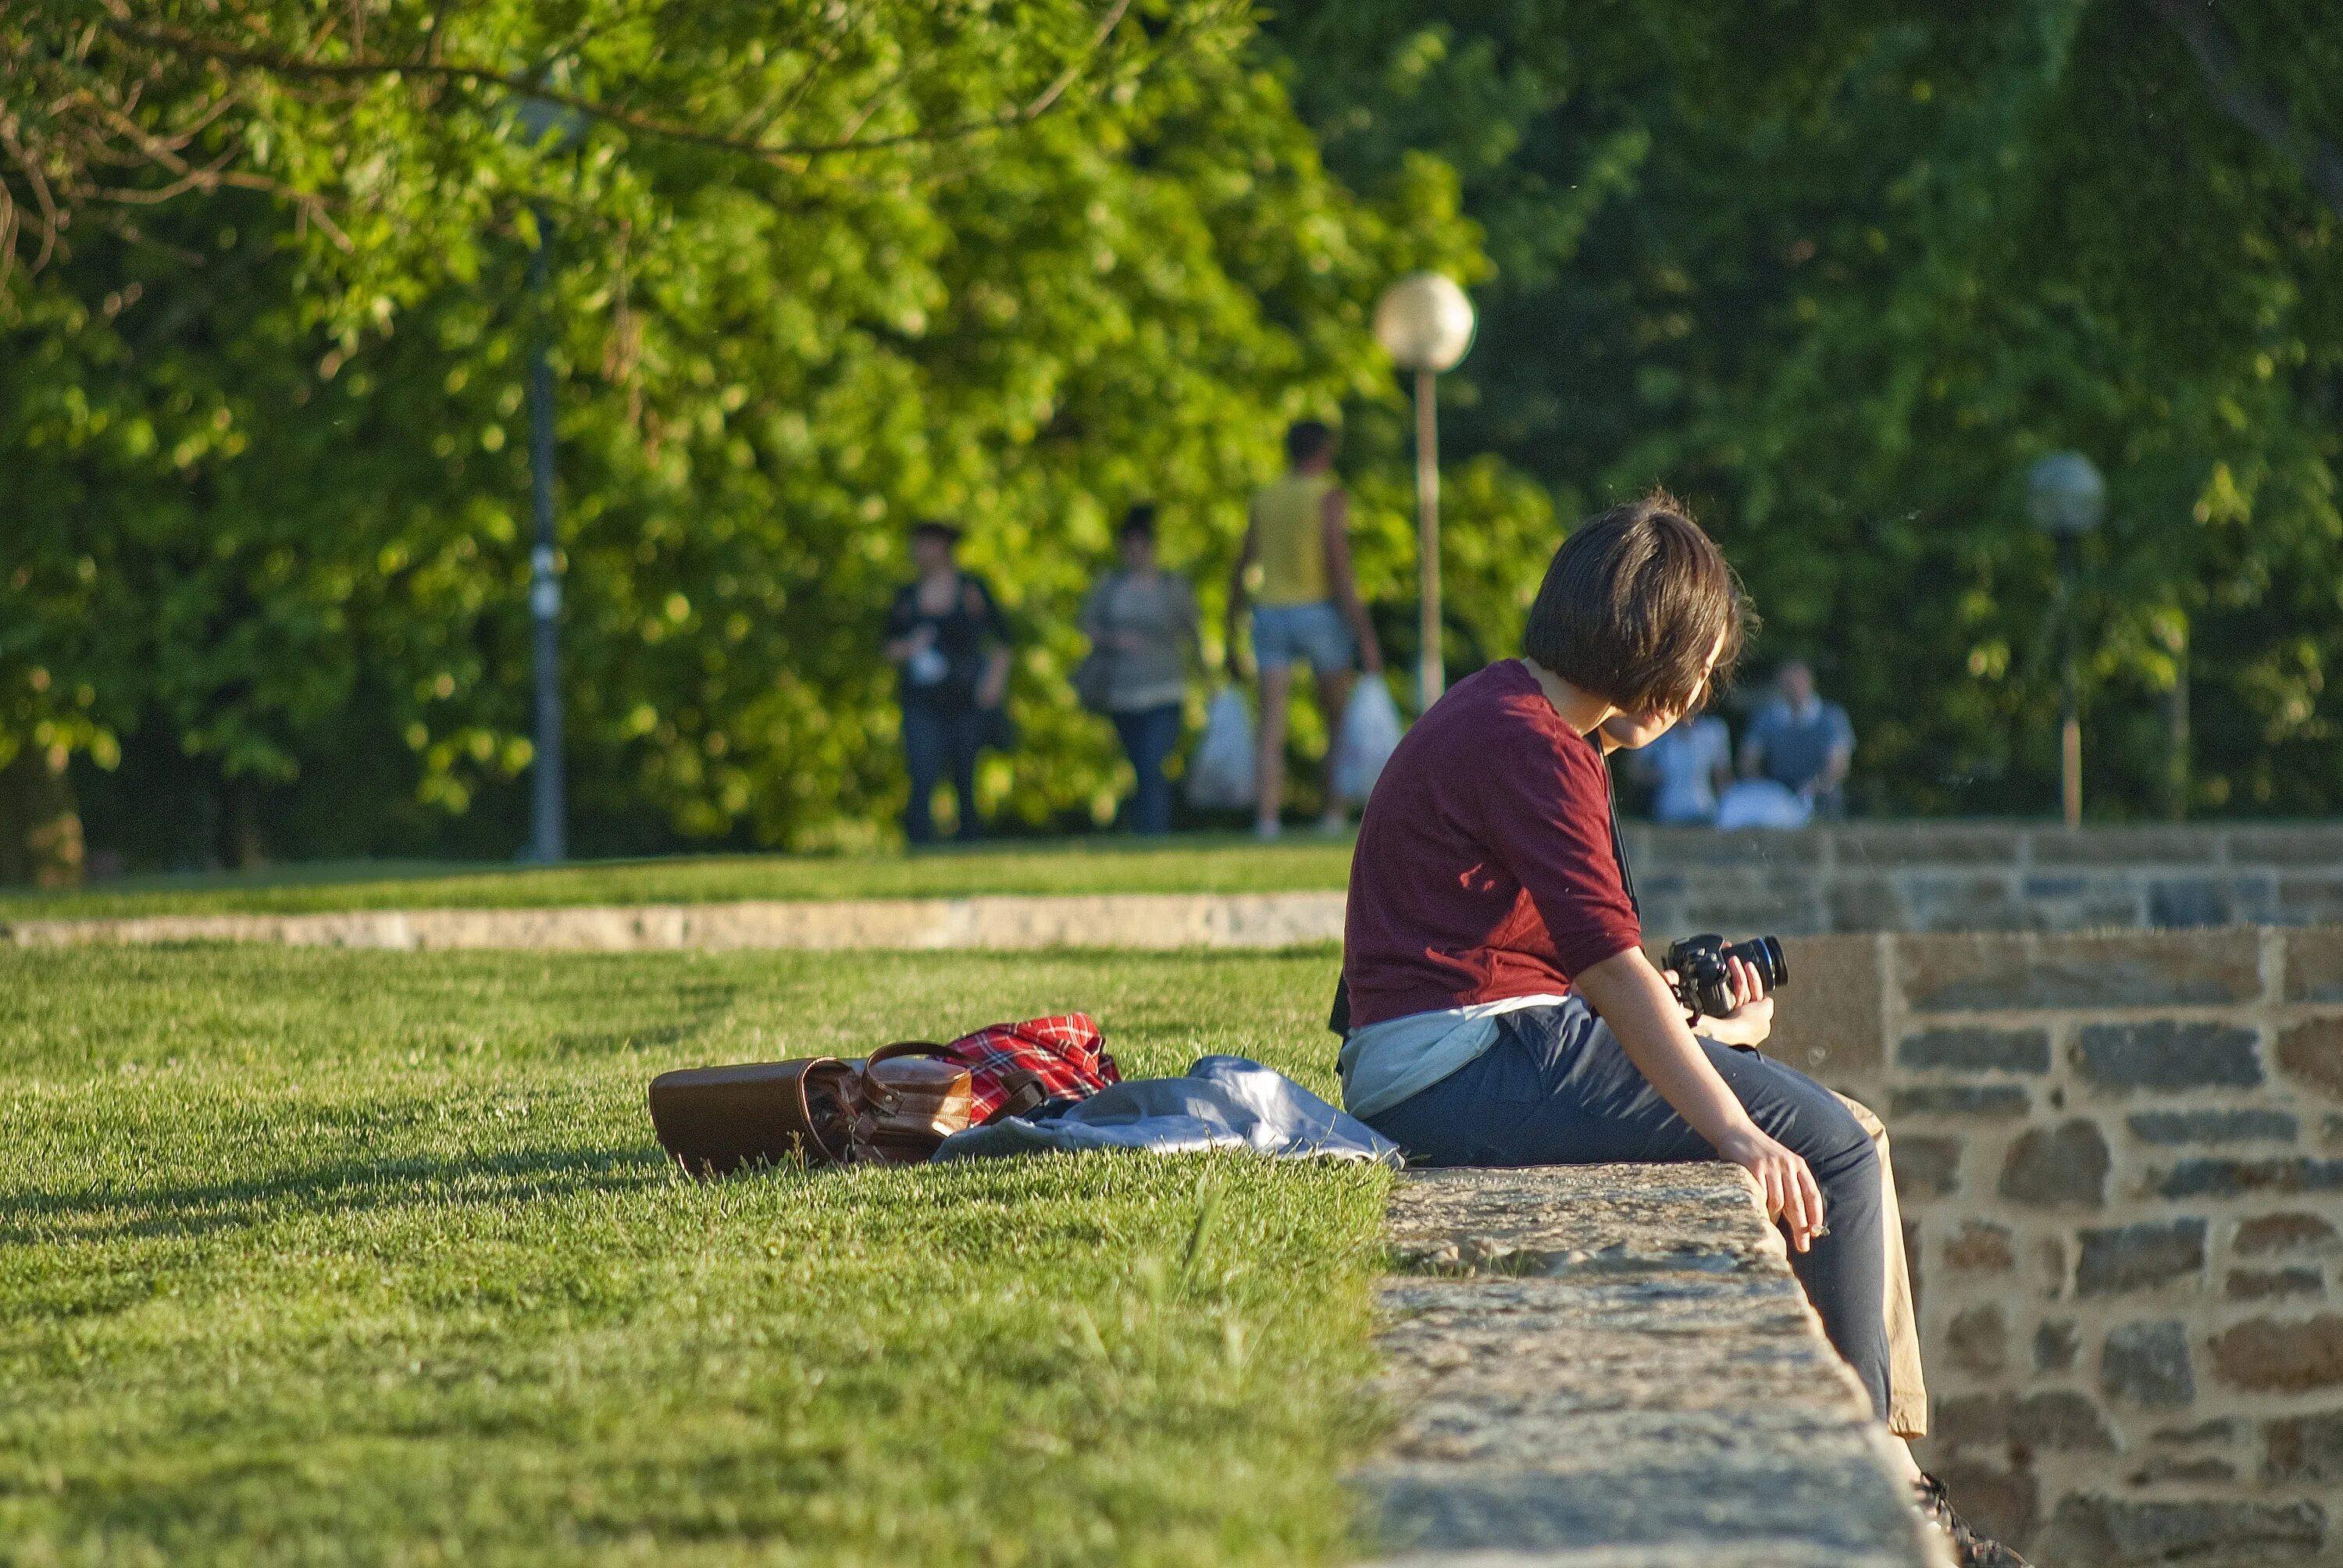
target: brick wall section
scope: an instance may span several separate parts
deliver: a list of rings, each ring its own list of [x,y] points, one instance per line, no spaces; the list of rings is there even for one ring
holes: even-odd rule
[[[1983,1522],[2060,1568],[2154,1563],[2343,1563],[2343,929],[2126,933],[1825,936],[1791,941],[1775,1052],[1875,1106],[1888,1121],[1909,1230],[1935,1414],[1923,1456]]]
[[[2069,930],[2113,928],[2202,928],[2240,923],[2303,925],[2343,922],[2343,826],[2324,824],[2084,829],[1973,823],[1844,824],[1790,832],[1735,832],[1631,825],[1625,833],[1650,928],[1655,931],[1765,930],[1784,933],[1891,930]]]

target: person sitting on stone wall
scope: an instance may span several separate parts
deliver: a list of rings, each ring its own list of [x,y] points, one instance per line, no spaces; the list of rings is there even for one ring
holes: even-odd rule
[[[1730,671],[1751,617],[1737,580],[1715,546],[1673,499],[1657,493],[1588,519],[1558,549],[1527,618],[1523,657],[1493,664],[1453,687],[1401,740],[1369,800],[1352,866],[1337,1017],[1345,1107],[1423,1164],[1503,1166],[1729,1160],[1752,1172],[1790,1241],[1792,1265],[1833,1344],[1854,1369],[1881,1420],[1915,1431],[1918,1363],[1906,1302],[1900,1357],[1888,1332],[1892,1178],[1865,1121],[1821,1084],[1756,1051],[1769,1033],[1773,1004],[1755,971],[1734,960],[1735,1010],[1693,1029],[1670,983],[1646,957],[1612,812],[1605,753],[1644,745],[1700,707],[1720,671]],[[2017,1565],[2017,1554],[1969,1531],[1901,1443],[1892,1444],[1921,1509],[1970,1564]]]

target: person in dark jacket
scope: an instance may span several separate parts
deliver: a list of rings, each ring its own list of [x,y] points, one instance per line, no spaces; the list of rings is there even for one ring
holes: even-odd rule
[[[932,798],[936,784],[949,776],[957,800],[959,839],[970,839],[980,835],[974,782],[976,754],[1000,719],[1011,660],[1009,628],[985,579],[959,568],[954,554],[963,531],[952,522],[929,518],[913,528],[910,545],[919,576],[897,593],[888,613],[885,655],[899,671],[903,740],[911,788],[904,820],[907,836],[916,844],[933,841]]]

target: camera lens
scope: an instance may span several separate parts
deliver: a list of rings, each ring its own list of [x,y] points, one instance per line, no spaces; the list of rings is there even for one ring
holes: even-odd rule
[[[1788,977],[1787,964],[1779,940],[1772,936],[1761,936],[1726,949],[1727,952],[1741,959],[1755,970],[1768,992],[1778,990],[1786,983]]]

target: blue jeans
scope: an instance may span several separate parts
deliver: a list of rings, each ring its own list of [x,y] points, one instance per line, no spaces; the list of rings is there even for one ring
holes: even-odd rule
[[[1357,654],[1355,638],[1340,608],[1331,600],[1307,604],[1255,607],[1252,618],[1252,647],[1256,665],[1262,669],[1283,669],[1297,661],[1307,662],[1321,675],[1353,668]]]
[[[952,710],[907,702],[902,709],[902,736],[911,788],[904,819],[907,836],[914,844],[932,842],[936,835],[930,811],[934,786],[949,773],[958,807],[958,839],[970,839],[979,836],[973,771],[982,731],[982,713],[978,709]]]
[[[1703,1161],[1716,1159],[1715,1149],[1673,1110],[1631,1061],[1607,1026],[1575,999],[1563,1005],[1529,1008],[1503,1016],[1498,1038],[1486,1052],[1448,1078],[1364,1121],[1403,1147],[1411,1164],[1464,1166]],[[1823,1194],[1828,1234],[1789,1261],[1834,1345],[1862,1379],[1881,1420],[1887,1417],[1889,1355],[1883,1313],[1885,1274],[1880,1162],[1869,1134],[1829,1091],[1803,1074],[1761,1055],[1702,1039],[1699,1044],[1758,1127],[1806,1161]]]
[[[1170,829],[1172,803],[1172,787],[1163,771],[1163,764],[1177,744],[1182,728],[1182,705],[1171,703],[1138,711],[1113,713],[1113,724],[1138,778],[1130,825],[1140,834],[1162,834]]]

